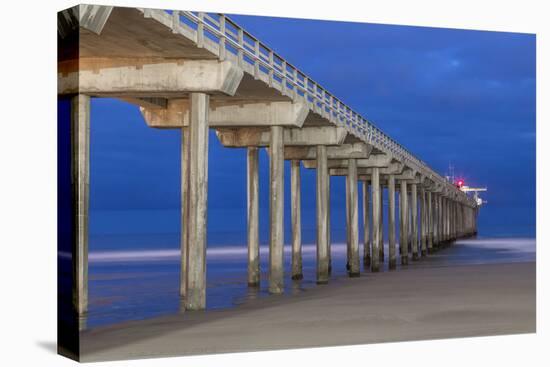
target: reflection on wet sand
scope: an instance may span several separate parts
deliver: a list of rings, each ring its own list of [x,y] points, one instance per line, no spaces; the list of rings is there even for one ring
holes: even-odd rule
[[[132,320],[137,320],[185,312],[182,300],[179,296],[179,263],[176,251],[171,258],[166,250],[160,250],[163,256],[154,256],[150,259],[139,254],[118,253],[122,258],[118,259],[115,254],[95,254],[90,263],[90,304],[88,313],[79,319],[80,330]],[[247,273],[246,252],[239,247],[227,247],[220,249],[212,248],[207,257],[207,310],[216,310],[237,307],[270,296],[267,287],[267,273],[262,273],[260,287],[247,287]],[[511,238],[489,239],[478,238],[458,241],[452,245],[408,266],[409,269],[475,264],[522,262],[535,260],[535,239],[515,239]],[[315,280],[316,265],[315,252],[315,245],[304,245],[303,258],[303,267],[304,279],[299,281],[290,280],[290,268],[286,268],[288,275],[285,279],[285,295],[290,296],[295,295],[317,286]],[[347,278],[345,263],[346,244],[332,244],[332,271],[330,283],[334,283]],[[268,252],[264,249],[261,253],[261,268],[267,270]],[[284,263],[290,265],[290,253],[288,250]],[[361,277],[370,277],[370,269],[362,272]],[[386,272],[387,263],[380,269]]]

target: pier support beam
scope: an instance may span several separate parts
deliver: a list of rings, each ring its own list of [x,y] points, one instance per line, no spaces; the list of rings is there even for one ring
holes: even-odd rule
[[[427,239],[428,253],[433,253],[434,231],[435,227],[434,222],[434,206],[432,200],[432,192],[428,190],[427,195],[427,231],[428,231],[427,235]]]
[[[408,228],[407,224],[408,221],[407,184],[406,180],[401,180],[400,183],[400,240],[399,238],[401,253],[401,265],[408,265]]]
[[[189,158],[189,131],[187,127],[183,127],[181,130],[181,147],[180,151],[181,155],[181,205],[180,212],[181,210],[180,250],[181,254],[180,263],[180,297],[185,297],[187,290],[187,261],[188,247],[187,243],[188,213],[188,203],[189,197],[188,192],[189,184],[188,180]]]
[[[187,292],[185,302],[186,308],[192,310],[204,309],[206,305],[206,248],[208,167],[208,137],[209,131],[208,122],[209,96],[204,93],[190,93],[190,101],[191,105],[189,133],[189,163],[188,176],[189,188],[187,242],[188,249],[187,260]]]
[[[331,243],[331,201],[330,196],[331,198],[330,192],[331,188],[330,187],[331,177],[329,173],[327,173],[327,207],[326,205],[327,211],[327,228],[326,233],[327,239],[327,243],[326,245],[328,253],[328,275],[332,274],[332,266]]]
[[[420,220],[421,228],[420,232],[421,246],[421,256],[424,257],[427,255],[427,214],[426,191],[423,187],[420,190]]]
[[[449,199],[448,212],[449,218],[448,216],[449,228],[449,240],[450,242],[453,241],[454,233],[454,201],[451,199]]]
[[[459,203],[455,201],[453,203],[453,240],[455,240],[458,238],[459,222],[459,213],[458,209],[459,207]]]
[[[449,201],[449,222],[450,242],[454,241],[455,237],[456,214],[455,209],[455,203],[454,199],[451,198]]]
[[[418,254],[418,199],[417,184],[412,182],[411,187],[411,224],[412,246],[412,257],[413,261],[417,260],[419,259]]]
[[[457,238],[459,238],[463,237],[463,207],[462,203],[457,203]]]
[[[371,251],[370,222],[370,207],[369,192],[368,188],[369,184],[368,180],[364,180],[362,185],[363,189],[363,210],[364,232],[364,244],[363,265],[365,269],[370,268],[371,264]]]
[[[298,280],[303,279],[302,266],[302,250],[301,227],[301,189],[300,160],[291,160],[291,211],[292,233],[292,280]]]
[[[441,246],[444,241],[444,235],[445,237],[444,230],[444,221],[443,223],[444,217],[443,197],[442,193],[439,197],[438,203],[439,209],[438,217],[439,223],[439,229],[438,248],[442,247]]]
[[[380,235],[379,256],[379,260],[383,265],[384,261],[384,236],[383,223],[384,219],[383,212],[383,205],[384,199],[383,201],[384,193],[384,186],[381,182],[380,189],[380,210],[379,231]]]
[[[349,173],[347,171],[345,181],[345,193],[346,227],[346,270],[349,274],[350,266],[350,259],[351,253],[350,246],[351,248],[350,239],[351,237],[350,232],[350,180]],[[330,176],[330,170],[329,173]]]
[[[270,228],[269,277],[269,293],[279,294],[283,292],[284,288],[283,246],[284,242],[284,213],[283,209],[284,199],[284,157],[283,130],[283,126],[272,126],[270,137],[270,218]]]
[[[445,198],[445,205],[444,203],[445,211],[445,226],[446,230],[445,232],[446,234],[445,239],[447,243],[445,244],[448,244],[448,242],[450,239],[450,216],[449,203],[449,199],[447,198]]]
[[[396,268],[396,250],[395,248],[396,244],[395,221],[395,177],[392,173],[388,178],[388,225],[389,247],[389,269],[392,270]]]
[[[360,273],[359,240],[358,235],[358,212],[357,173],[357,164],[356,159],[350,158],[348,161],[348,179],[347,181],[348,185],[347,189],[348,193],[348,206],[349,214],[348,216],[349,220],[348,224],[349,230],[348,229],[350,250],[349,257],[349,277],[358,277]]]
[[[448,235],[449,241],[450,243],[453,239],[453,202],[451,198],[449,198],[448,203]]]
[[[459,227],[460,223],[459,210],[459,204],[456,200],[453,203],[453,240],[456,240],[459,236]]]
[[[90,96],[80,94],[73,97],[71,101],[71,154],[73,222],[73,228],[72,232],[73,238],[72,264],[73,268],[73,304],[77,313],[81,315],[87,312],[88,306],[88,261],[89,215],[90,149],[89,145],[90,137]]]
[[[456,220],[455,201],[452,199],[450,199],[449,212],[449,219],[450,235],[450,239],[452,242],[455,238],[455,230]]]
[[[447,205],[446,197],[442,195],[441,200],[442,228],[442,232],[441,243],[444,244],[447,240],[447,234],[448,236],[447,229]]]
[[[248,203],[247,207],[248,229],[248,285],[252,287],[259,286],[260,282],[259,240],[259,149],[256,147],[247,147],[247,195]]]
[[[379,249],[381,245],[380,220],[381,206],[380,183],[380,173],[379,175],[380,168],[376,167],[372,167],[372,180],[371,184],[372,200],[372,215],[373,221],[372,225],[373,235],[372,258],[371,263],[371,268],[372,272],[377,272],[380,270],[379,259]]]
[[[446,198],[442,196],[441,199],[441,214],[442,218],[441,223],[441,242],[443,243],[447,241],[447,198]]]
[[[328,183],[329,177],[327,159],[327,151],[326,146],[320,145],[317,148],[317,196],[316,200],[317,212],[317,284],[324,284],[328,283],[329,273],[329,250],[327,241],[329,237],[328,230]]]
[[[455,200],[454,207],[454,218],[455,216],[454,225],[454,238],[455,240],[459,238],[460,236],[460,225],[461,227],[460,220],[460,203],[456,201]]]
[[[449,210],[448,199],[445,197],[443,201],[443,205],[444,225],[444,241],[448,243],[449,237]]]
[[[440,199],[441,205],[441,230],[440,247],[443,247],[442,246],[447,239],[446,236],[447,236],[446,219],[446,201],[442,194]]]
[[[441,196],[438,192],[437,194],[435,194],[434,202],[435,208],[434,219],[435,223],[434,224],[434,249],[438,249],[441,242]]]

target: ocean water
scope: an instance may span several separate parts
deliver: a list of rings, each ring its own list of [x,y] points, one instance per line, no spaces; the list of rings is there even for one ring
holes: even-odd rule
[[[177,235],[141,235],[137,236],[105,235],[91,239],[98,249],[89,253],[89,311],[82,321],[83,328],[89,329],[125,321],[144,319],[167,314],[183,312],[179,295],[179,250],[170,245],[177,239]],[[278,297],[269,294],[267,288],[268,246],[260,246],[261,287],[250,289],[247,285],[247,246],[243,245],[210,245],[207,250],[207,310],[234,307],[261,297]],[[417,262],[412,262],[408,268],[532,261],[536,258],[535,238],[485,238],[479,237],[457,241],[453,245]],[[290,278],[290,246],[285,246],[285,295],[304,292],[315,286],[316,247],[312,244],[304,244],[303,249],[303,266],[304,280],[293,282]],[[347,277],[345,266],[346,244],[334,242],[331,247],[332,265],[331,283],[343,282]],[[124,250],[109,250],[117,242],[125,243]],[[387,242],[385,246],[386,259],[382,271],[387,271]],[[147,242],[157,244],[154,248],[144,246]],[[368,276],[369,269],[362,269],[362,276]],[[131,250],[127,248],[129,243],[135,243]]]

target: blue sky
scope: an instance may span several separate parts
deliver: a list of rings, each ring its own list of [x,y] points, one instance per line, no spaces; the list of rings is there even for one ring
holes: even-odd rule
[[[480,233],[489,236],[535,236],[535,35],[399,26],[241,16],[233,16],[237,22],[390,135],[443,175],[450,162],[469,185],[487,185],[490,191],[484,196],[489,202],[480,213]],[[137,107],[116,100],[96,99],[92,103],[91,235],[106,233],[177,233],[179,229],[179,152],[180,136],[178,131],[149,129],[144,123]],[[222,148],[212,133],[210,139],[209,198],[209,238],[213,241],[244,241],[246,237],[246,156],[244,150]],[[303,220],[305,241],[313,242],[315,225],[314,171],[303,170]],[[344,179],[332,178],[333,233],[337,239],[344,235]],[[268,195],[268,159],[263,151],[260,158],[260,218],[263,240],[267,241]],[[285,195],[286,239],[290,240],[289,177],[287,164]]]

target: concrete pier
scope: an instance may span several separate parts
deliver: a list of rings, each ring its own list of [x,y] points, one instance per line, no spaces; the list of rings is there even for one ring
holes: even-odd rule
[[[256,287],[260,285],[260,270],[259,247],[259,149],[256,147],[247,147],[247,198],[248,202],[247,209],[248,231],[248,285],[251,287]]]
[[[400,183],[400,240],[399,238],[401,253],[401,265],[408,265],[408,201],[407,184],[406,180],[401,180]]]
[[[73,216],[74,220],[73,227],[73,274],[74,278],[73,287],[73,304],[77,313],[82,314],[86,313],[88,308],[88,264],[89,212],[90,159],[90,96],[79,94],[71,98],[71,159],[73,207]]]
[[[276,294],[282,293],[284,289],[284,266],[283,262],[284,258],[283,250],[284,240],[284,213],[283,209],[284,199],[284,157],[283,130],[283,126],[271,126],[270,149],[270,234],[269,269],[269,292]]]
[[[187,290],[185,300],[186,309],[195,310],[204,309],[206,305],[206,251],[207,207],[208,167],[208,124],[209,96],[204,93],[190,93],[190,99],[189,152],[189,177],[188,223],[187,234],[188,238],[187,277]]]
[[[379,249],[382,244],[381,243],[380,218],[381,208],[380,176],[379,172],[380,170],[377,166],[372,169],[371,183],[372,203],[372,227],[373,235],[371,267],[371,272],[377,272],[380,270],[379,257]]]
[[[383,209],[384,186],[388,186],[388,211],[389,269],[396,268],[396,181],[399,185],[399,244],[402,265],[407,265],[410,251],[414,260],[457,238],[477,233],[478,203],[440,175],[329,92],[248,33],[247,40],[237,39],[230,49],[226,43],[233,34],[224,26],[230,23],[237,33],[246,32],[224,15],[135,8],[106,7],[95,5],[82,5],[61,13],[63,22],[59,23],[58,38],[64,46],[76,40],[81,53],[61,52],[58,61],[58,96],[71,99],[71,194],[73,291],[71,301],[78,315],[86,313],[88,305],[88,249],[90,98],[116,98],[139,107],[147,126],[160,129],[176,129],[181,135],[181,267],[179,291],[185,308],[197,311],[206,307],[206,270],[208,182],[208,131],[212,128],[223,147],[247,150],[247,204],[248,286],[257,287],[260,283],[259,236],[259,149],[269,147],[270,175],[269,293],[282,293],[284,288],[284,159],[291,161],[292,280],[303,279],[301,216],[301,166],[317,170],[317,283],[327,283],[331,272],[330,233],[330,175],[346,176],[347,265],[350,277],[360,274],[360,259],[358,224],[358,182],[363,180],[364,266],[378,272],[384,260]],[[111,47],[125,44],[114,58]],[[418,188],[420,184],[420,218],[418,218]],[[279,62],[286,67],[283,74],[278,68]],[[87,15],[81,18],[78,13],[84,9]],[[272,57],[268,64],[264,57]]]
[[[395,177],[392,173],[388,177],[388,219],[389,255],[389,269],[392,270],[396,268],[396,248],[395,217]]]
[[[363,190],[363,210],[364,232],[364,243],[363,264],[365,269],[370,268],[371,264],[371,238],[370,229],[371,215],[369,195],[369,181],[365,179],[362,186]]]
[[[323,145],[319,145],[317,148],[317,197],[316,205],[317,215],[317,284],[324,284],[328,283],[329,273],[329,250],[327,242],[329,238],[328,227],[328,206],[329,202],[328,193],[328,183],[329,177],[327,159],[327,147]]]
[[[299,280],[303,278],[302,267],[302,250],[301,227],[301,180],[300,167],[301,165],[299,160],[291,160],[291,212],[292,234],[292,280]]]

